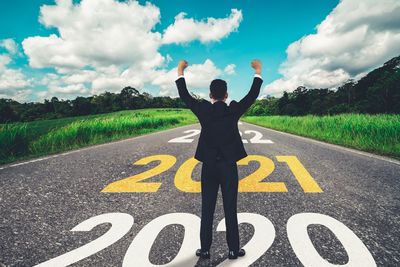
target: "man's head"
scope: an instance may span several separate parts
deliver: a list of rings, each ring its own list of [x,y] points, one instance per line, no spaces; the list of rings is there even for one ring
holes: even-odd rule
[[[228,96],[227,91],[227,85],[226,81],[220,79],[216,79],[212,81],[210,85],[210,95],[209,93],[210,98],[214,100],[215,101],[221,100],[224,101],[226,100]]]

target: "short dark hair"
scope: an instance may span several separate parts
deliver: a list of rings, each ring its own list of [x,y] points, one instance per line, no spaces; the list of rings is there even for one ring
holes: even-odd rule
[[[211,82],[210,87],[210,91],[213,98],[218,100],[222,100],[224,97],[227,91],[227,82],[221,79],[215,79]]]

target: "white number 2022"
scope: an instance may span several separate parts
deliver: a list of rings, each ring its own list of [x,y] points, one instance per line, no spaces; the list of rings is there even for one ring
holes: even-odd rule
[[[191,143],[195,140],[191,137],[197,136],[196,135],[200,134],[201,131],[197,129],[191,129],[183,132],[184,133],[186,133],[186,135],[174,138],[168,141],[168,143]],[[254,135],[249,141],[245,139],[242,139],[243,143],[250,143],[248,142],[255,144],[273,144],[273,141],[272,141],[268,139],[262,139],[263,137],[262,133],[259,132],[254,130],[247,130],[243,133],[248,134],[254,134]],[[241,131],[239,131],[241,137],[243,135]]]
[[[358,266],[375,267],[376,263],[368,249],[354,233],[342,223],[329,216],[317,213],[298,213],[289,219],[287,225],[287,232],[289,241],[295,253],[304,266],[309,267]],[[200,218],[195,215],[187,213],[169,213],[154,219],[141,229],[130,245],[123,260],[122,266],[160,266],[152,264],[149,259],[149,254],[153,243],[162,229],[171,224],[179,224],[185,228],[185,235],[178,253],[170,262],[161,266],[176,266],[184,262],[186,266],[194,266],[198,259],[194,254],[193,244],[200,244],[199,238]],[[130,230],[134,223],[134,219],[131,215],[123,213],[108,213],[88,218],[76,226],[70,231],[89,231],[99,224],[110,223],[111,227],[105,234],[85,245],[59,256],[37,265],[41,267],[56,266],[66,266],[79,261],[96,253],[111,245],[120,239]],[[247,251],[246,256],[234,261],[225,260],[218,266],[249,266],[264,254],[271,246],[275,238],[275,229],[271,221],[262,215],[251,213],[238,213],[238,223],[248,223],[253,225],[254,233],[251,239],[243,248]],[[332,264],[320,256],[309,237],[307,227],[314,224],[323,225],[331,230],[342,244],[346,251],[349,259],[347,263],[343,265]],[[217,231],[225,231],[225,224],[224,219],[217,225]]]

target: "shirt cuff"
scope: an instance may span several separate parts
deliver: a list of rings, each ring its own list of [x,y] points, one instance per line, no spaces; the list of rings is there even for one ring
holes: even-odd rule
[[[181,78],[184,78],[184,75],[179,75],[175,81],[176,81]]]
[[[258,78],[262,79],[261,75],[257,74],[255,74],[254,77],[258,77]]]

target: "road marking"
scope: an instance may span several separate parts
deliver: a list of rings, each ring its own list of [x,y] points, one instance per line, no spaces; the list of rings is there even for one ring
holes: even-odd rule
[[[188,137],[192,137],[197,135],[200,134],[201,130],[195,129],[191,129],[183,132],[184,133],[189,133],[189,134],[175,138],[172,139],[167,142],[170,143],[190,143],[194,141],[194,139]]]
[[[154,177],[169,170],[176,162],[176,157],[169,155],[153,155],[141,159],[132,164],[137,165],[146,165],[154,161],[161,161],[158,165],[129,177],[112,182],[105,187],[101,192],[106,193],[115,193],[128,192],[132,193],[145,192],[157,192],[163,182],[144,182],[144,180]],[[238,192],[289,192],[284,182],[280,182],[262,181],[274,172],[275,168],[274,161],[263,155],[249,155],[237,162],[238,166],[249,165],[249,162],[254,161],[258,162],[259,166],[256,170],[241,179],[240,177]],[[186,193],[201,193],[201,182],[192,179],[193,172],[199,161],[192,157],[181,164],[175,174],[174,179],[174,184],[177,189]],[[296,157],[297,156],[276,156],[279,162],[286,162],[289,168],[305,193],[319,193],[323,192],[317,183]]]
[[[93,145],[74,150],[72,150],[57,154],[49,156],[47,156],[17,163],[16,163],[9,165],[5,165],[0,167],[0,170],[18,166],[26,164],[53,158],[60,156],[68,155],[71,154],[87,150],[93,149],[104,146],[116,144],[117,143],[128,142],[135,139],[145,138],[146,137],[157,134],[162,134],[171,131],[186,127],[191,127],[200,123],[196,123],[194,124],[186,125],[181,127],[173,128],[161,131],[154,132],[133,137],[116,141],[109,142],[101,144]]]
[[[283,132],[269,128],[249,123],[246,122],[246,124],[260,128],[268,131],[272,131],[281,134],[285,135],[299,139],[327,146],[337,150],[343,150],[368,157],[396,164],[396,165],[400,165],[400,161],[383,156],[378,155],[362,151],[333,144],[301,136],[289,133]]]
[[[286,227],[287,236],[294,254],[305,266],[310,267],[355,266],[376,267],[375,261],[369,250],[354,232],[341,222],[330,216],[318,213],[298,213],[289,218]],[[181,225],[184,229],[184,237],[179,246],[178,253],[172,260],[163,266],[194,266],[199,259],[193,256],[196,244],[200,245],[200,217],[194,214],[179,212],[165,214],[155,218],[138,231],[126,251],[122,263],[122,267],[135,266],[157,266],[150,263],[149,254],[157,237],[168,225]],[[36,265],[36,267],[66,266],[80,261],[116,243],[127,234],[134,225],[135,219],[130,214],[114,212],[98,215],[85,220],[74,227],[71,231],[81,231],[86,232],[91,230],[98,225],[107,223],[112,225],[108,231],[98,238],[68,252]],[[265,216],[254,213],[237,213],[238,224],[247,223],[253,226],[254,232],[250,239],[243,247],[247,252],[246,256],[233,261],[227,259],[217,266],[239,267],[253,265],[272,245],[277,236],[273,223]],[[321,256],[316,249],[307,232],[308,225],[320,224],[329,229],[341,243],[349,259],[347,264],[343,265],[332,264]],[[226,231],[226,222],[224,217],[217,225],[216,232]]]
[[[227,259],[217,266],[221,267],[236,267],[249,266],[256,262],[272,245],[276,237],[276,233],[275,228],[272,222],[267,218],[261,215],[253,213],[238,213],[238,224],[244,223],[251,224],[253,227],[254,231],[253,235],[243,248],[246,252],[246,256],[238,258],[234,261]],[[226,231],[226,223],[224,218],[219,222],[216,231]]]
[[[263,138],[263,134],[261,132],[253,130],[245,130],[245,134],[249,135],[250,134],[254,134],[254,136],[249,139],[249,141],[245,139],[241,139],[244,144],[250,143],[255,144],[273,144],[274,142],[268,139],[261,139]],[[196,129],[191,129],[183,132],[183,133],[187,134],[185,135],[174,138],[168,141],[168,143],[191,143],[195,140],[193,138],[189,138],[200,134],[202,130]],[[239,131],[240,136],[243,137],[242,131]]]
[[[238,161],[236,165],[248,165],[250,161],[255,161],[259,163],[258,169],[253,172],[239,181],[238,192],[289,192],[284,182],[269,182],[271,181],[261,182],[266,178],[273,173],[275,169],[275,165],[273,161],[265,156],[255,155],[248,155],[248,156]]]
[[[174,179],[174,183],[177,189],[178,189],[183,192],[198,193],[202,192],[201,191],[201,182],[199,181],[195,181],[192,179],[192,175],[193,171],[199,162],[198,160],[193,157],[191,157],[182,164],[178,169],[175,175]]]
[[[116,242],[126,235],[132,227],[134,223],[134,219],[131,215],[124,213],[108,213],[96,216],[87,219],[76,226],[70,231],[82,231],[86,232],[91,230],[98,225],[106,223],[111,224],[111,226],[108,231],[96,239],[80,247],[42,263],[34,266],[35,267],[42,267],[65,266],[72,264],[90,256],[108,247]]]
[[[0,167],[0,170],[5,169],[10,167],[14,167],[26,164],[40,161],[52,158],[58,157],[61,154],[56,154],[58,155],[47,156],[42,158],[38,158],[31,160],[17,163],[6,166]]]
[[[301,163],[296,156],[276,156],[277,160],[280,162],[286,162],[286,163],[302,188],[304,192],[309,193],[319,193],[323,192],[323,191],[316,182],[310,174]]]
[[[124,142],[128,142],[134,139],[136,139],[145,137],[157,134],[162,134],[167,132],[176,130],[181,128],[188,127],[200,124],[198,123],[193,123],[195,124],[186,125],[181,127],[168,129],[162,131],[158,131],[151,133],[141,135],[129,138],[116,141],[109,142],[101,144],[93,145],[74,150],[72,150],[57,154],[49,156],[41,157],[26,161],[24,161],[8,165],[1,166],[0,169],[1,170],[9,168],[27,164],[48,159],[54,158],[59,156],[63,156],[83,151],[90,149],[92,149],[103,146],[110,145],[117,143]],[[239,121],[238,124],[242,126],[243,123]]]
[[[94,149],[103,146],[111,145],[122,142],[128,142],[135,139],[147,137],[151,135],[157,134],[161,134],[181,128],[192,126],[199,124],[200,123],[194,123],[196,124],[186,125],[181,127],[168,129],[167,130],[155,132],[138,136],[133,137],[126,139],[100,144],[90,146],[74,150],[68,151],[58,154],[21,162],[9,165],[1,166],[0,169],[1,170],[22,165],[35,162],[53,158],[83,151],[90,149]],[[400,166],[400,161],[386,157],[373,154],[366,152],[361,151],[354,149],[343,147],[339,145],[332,144],[321,141],[316,140],[309,138],[296,135],[264,127],[246,122],[248,125],[257,127],[262,129],[272,131],[277,133],[304,140],[327,146],[337,150],[343,150],[371,158],[377,159],[395,164]],[[242,123],[238,123],[241,125]]]
[[[253,136],[250,140],[250,143],[263,144],[273,144],[274,142],[268,139],[262,139],[263,135],[263,134],[257,131],[253,130],[247,130],[246,129],[245,134],[254,134],[254,138]]]
[[[376,267],[376,263],[369,250],[353,231],[341,222],[327,215],[316,213],[298,213],[289,218],[287,225],[287,235],[292,248],[298,258],[304,266],[315,267],[353,266]],[[344,265],[338,265],[330,263],[319,254],[309,236],[307,229],[309,225],[316,225],[314,224],[322,225],[329,229],[336,237],[340,242],[349,258],[347,263]]]
[[[101,192],[114,192],[157,192],[162,183],[160,182],[146,182],[148,183],[140,182],[157,175],[166,171],[172,167],[176,161],[176,157],[169,155],[155,155],[153,156],[145,157],[135,162],[134,165],[145,165],[151,162],[156,161],[160,161],[159,165],[152,168],[143,172],[129,177],[124,179],[113,182],[106,186]]]
[[[134,238],[127,250],[122,263],[122,267],[141,266],[147,266],[151,267],[162,266],[195,266],[198,258],[194,256],[194,246],[200,243],[200,232],[199,232],[201,220],[198,216],[188,213],[170,213],[158,217],[154,219],[142,228]],[[184,237],[177,254],[172,260],[166,264],[160,265],[155,265],[150,262],[149,255],[152,247],[160,232],[168,225],[181,225],[184,229]]]

